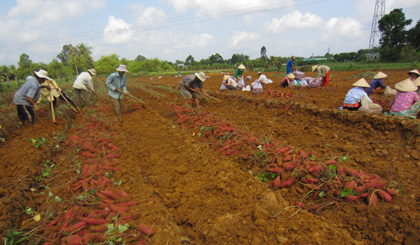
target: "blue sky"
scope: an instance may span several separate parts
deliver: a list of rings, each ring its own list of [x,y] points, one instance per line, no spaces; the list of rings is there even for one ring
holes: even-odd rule
[[[49,63],[61,52],[63,45],[84,43],[91,47],[95,61],[104,55],[117,54],[120,58],[133,59],[138,55],[170,61],[185,60],[190,54],[198,61],[218,52],[225,59],[231,58],[234,53],[249,55],[253,59],[259,57],[262,45],[266,47],[268,56],[297,56],[308,57],[312,55],[323,55],[329,51],[333,54],[344,52],[350,52],[368,48],[374,8],[375,0],[155,0],[151,1],[117,0],[22,0],[13,1],[1,0],[0,8],[0,65],[16,65],[22,52],[30,56],[31,61]],[[408,19],[412,19],[414,24],[419,20],[420,0],[387,0],[386,5],[386,13],[396,8],[402,8]]]

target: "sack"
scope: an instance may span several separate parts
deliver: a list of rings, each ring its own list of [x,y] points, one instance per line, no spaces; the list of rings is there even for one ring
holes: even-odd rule
[[[386,86],[384,93],[384,95],[396,95],[396,89],[393,89],[388,86]]]
[[[367,99],[366,95],[363,95],[361,102],[362,105],[361,106],[358,111],[373,113],[382,113],[382,107],[378,104],[372,102]]]

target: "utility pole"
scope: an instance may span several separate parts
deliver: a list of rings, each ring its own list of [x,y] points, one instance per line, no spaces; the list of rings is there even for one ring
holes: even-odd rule
[[[369,43],[369,51],[370,49],[371,53],[375,46],[375,42],[380,39],[380,33],[378,29],[378,22],[385,14],[385,0],[375,0],[375,6],[372,23],[370,38]]]

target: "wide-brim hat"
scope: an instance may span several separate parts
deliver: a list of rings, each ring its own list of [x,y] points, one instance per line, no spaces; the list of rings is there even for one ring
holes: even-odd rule
[[[262,74],[262,72],[260,71],[258,71],[257,74]]]
[[[200,73],[195,73],[195,76],[200,80],[203,82],[205,81],[206,77],[204,72],[198,72]]]
[[[381,79],[386,77],[388,76],[384,73],[380,71],[372,78],[377,79]]]
[[[420,76],[420,74],[418,70],[416,69],[414,70],[412,70],[408,72],[409,76],[411,74],[415,74],[419,76]]]
[[[412,92],[417,90],[418,88],[410,79],[406,79],[396,84],[395,85],[395,89],[396,89],[403,92]]]
[[[239,67],[237,68],[242,70],[246,68],[243,64],[241,64],[238,66]]]
[[[42,78],[44,78],[48,80],[50,80],[52,79],[48,77],[48,75],[47,71],[41,69],[38,71],[34,71],[34,73],[35,73],[37,77]]]
[[[413,81],[413,84],[419,87],[420,87],[420,77],[419,77]]]
[[[124,65],[120,64],[118,68],[115,70],[123,72],[128,72],[127,67],[126,69],[126,65]]]
[[[94,69],[89,69],[88,71],[91,75],[95,76],[96,74],[96,70]]]
[[[292,79],[292,80],[295,79],[295,75],[291,73],[290,72],[287,76],[287,78]]]
[[[316,66],[312,66],[312,72],[313,72],[317,69],[318,65],[314,65]]]
[[[360,87],[369,88],[370,86],[364,78],[359,79],[357,82],[356,82],[351,85],[355,87]]]
[[[224,75],[223,80],[224,81],[225,81],[230,78],[230,75]]]

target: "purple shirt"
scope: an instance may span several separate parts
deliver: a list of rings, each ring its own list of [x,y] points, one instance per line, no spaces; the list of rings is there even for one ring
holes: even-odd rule
[[[399,112],[404,111],[409,109],[412,105],[413,104],[420,99],[419,95],[415,92],[405,92],[397,91],[397,92],[391,103],[391,111],[394,112]]]
[[[367,88],[366,92],[368,95],[372,93],[373,93],[374,89],[375,89],[380,86],[381,88],[385,89],[386,87],[382,81],[382,79],[374,79],[370,82],[369,86],[371,87]]]

